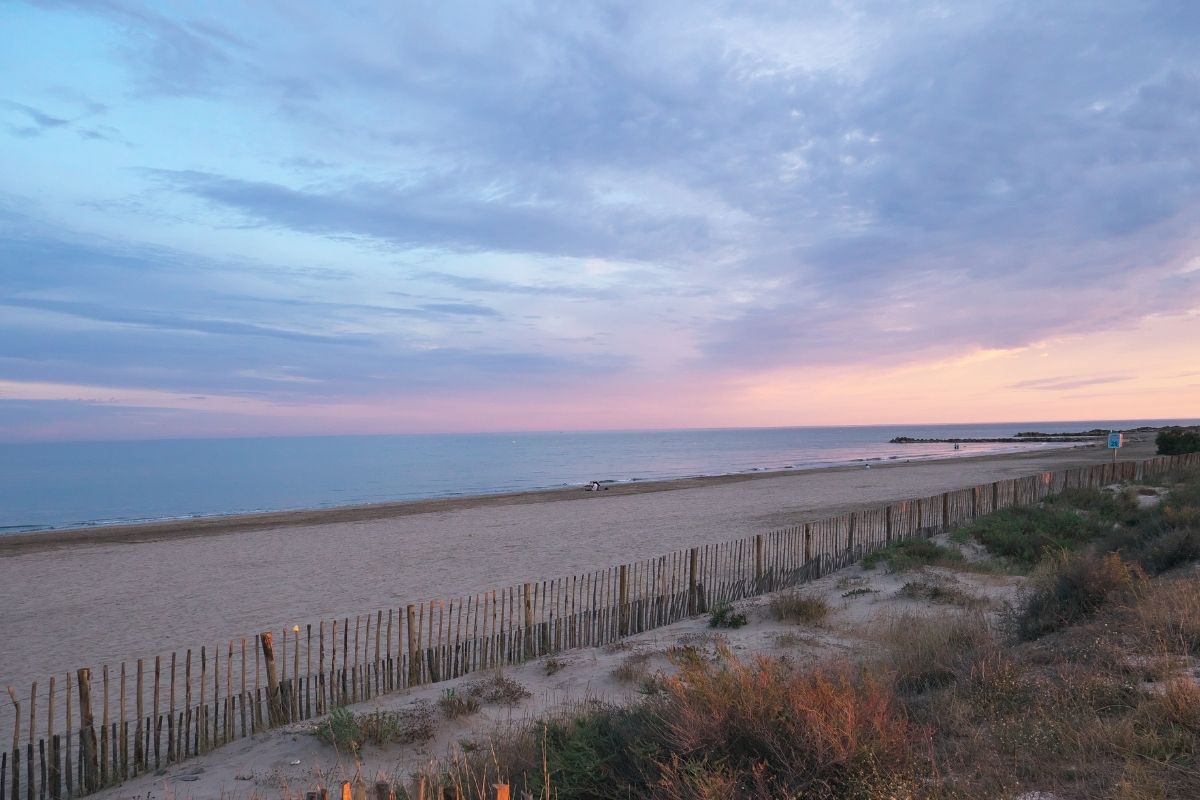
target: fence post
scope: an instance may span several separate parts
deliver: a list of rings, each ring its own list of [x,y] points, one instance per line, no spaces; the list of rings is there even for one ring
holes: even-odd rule
[[[410,604],[406,608],[407,632],[408,666],[408,686],[414,686],[420,684],[421,669],[418,651],[419,647],[419,632],[416,627],[417,617],[415,606]]]
[[[269,725],[276,726],[286,722],[280,692],[280,687],[275,665],[275,658],[273,646],[273,634],[269,632],[264,632],[260,634],[261,647],[265,663],[265,668],[268,684],[268,703]]]
[[[618,632],[621,637],[629,634],[628,584],[627,565],[619,565],[618,589],[619,599],[619,607]]]
[[[534,615],[532,591],[531,583],[524,583],[523,588],[523,600],[524,620],[523,643],[524,651],[523,658],[527,660],[533,657],[534,635]]]
[[[763,538],[762,534],[757,534],[754,541],[755,547],[755,579],[756,593],[762,593],[764,585],[764,577]]]
[[[698,611],[698,594],[697,590],[698,578],[698,548],[692,547],[689,551],[688,582],[688,593],[687,608],[689,616],[695,615]]]
[[[13,688],[9,686],[7,690],[14,706],[14,720],[12,772],[12,793],[13,800],[20,800],[20,765],[21,761],[20,754],[20,730],[21,710],[20,703]]]
[[[83,749],[83,784],[86,791],[90,792],[98,790],[98,777],[99,769],[96,736],[90,698],[90,669],[82,668],[77,671],[80,719],[80,736]]]

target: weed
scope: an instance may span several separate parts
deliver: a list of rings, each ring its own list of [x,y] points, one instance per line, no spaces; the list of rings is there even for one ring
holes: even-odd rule
[[[745,613],[737,612],[729,602],[722,602],[714,605],[710,612],[709,626],[716,628],[729,628],[734,629],[742,627],[749,623]]]
[[[870,594],[879,594],[878,590],[864,587],[858,587],[845,592],[840,595],[844,598],[850,598]]]
[[[774,618],[778,620],[799,623],[816,624],[824,621],[830,612],[830,608],[827,602],[821,598],[798,591],[789,591],[775,594],[771,597],[769,605],[770,612]]]
[[[1108,602],[1145,580],[1145,573],[1137,566],[1124,561],[1116,554],[1101,556],[1091,554],[1075,555],[1063,553],[1050,561],[1032,577],[1032,588],[1015,619],[1016,632],[1021,639],[1031,640],[1074,623],[1093,613]]]
[[[508,677],[502,671],[498,671],[489,677],[468,685],[466,689],[468,695],[484,703],[512,706],[531,696],[530,692],[520,683]]]
[[[340,751],[344,751],[352,754],[356,753],[361,745],[360,732],[352,711],[345,707],[337,707],[332,709],[327,718],[316,728],[317,736]]]
[[[710,646],[719,647],[729,644],[726,635],[711,631],[699,631],[680,635],[676,640],[677,644],[684,647],[693,647],[697,648]]]
[[[1162,651],[1183,655],[1200,656],[1200,577],[1188,577],[1157,581],[1136,587],[1127,609],[1127,613],[1139,637],[1149,651]]]
[[[901,597],[917,600],[925,600],[936,603],[955,605],[966,608],[977,608],[986,605],[986,600],[968,592],[950,583],[934,581],[913,581],[905,584],[897,593]]]
[[[994,636],[984,617],[976,612],[960,612],[932,619],[912,614],[898,615],[883,625],[880,635],[888,650],[889,667],[895,671],[898,685],[904,691],[919,691],[949,683],[958,674],[968,667],[977,652],[994,641]]]
[[[393,742],[407,744],[429,740],[434,734],[434,714],[427,703],[417,703],[409,708],[397,711],[378,711],[356,715],[347,708],[341,707],[333,709],[326,720],[319,725],[316,732],[319,738],[340,750],[353,754],[358,754],[367,742],[381,747]]]
[[[547,676],[552,676],[568,666],[569,662],[553,656],[546,659],[543,663],[544,671]]]
[[[649,675],[649,669],[647,664],[651,654],[646,652],[641,652],[632,654],[623,660],[611,673],[612,677],[620,683],[638,683],[646,679]]]
[[[1100,489],[1066,488],[1058,494],[1047,497],[1045,502],[1049,506],[1074,510],[1110,522],[1123,522],[1135,517],[1138,511],[1138,505],[1135,498],[1123,492],[1113,492]]]
[[[880,564],[885,564],[889,572],[901,572],[921,566],[937,565],[956,566],[963,562],[963,555],[956,549],[948,548],[926,539],[907,539],[893,542],[884,547],[865,556],[861,562],[864,569],[873,569]]]
[[[1005,509],[981,518],[962,531],[963,535],[972,537],[985,546],[990,553],[1007,559],[1019,568],[1030,569],[1049,553],[1075,549],[1086,543],[1099,538],[1111,529],[1111,525],[1093,517],[1087,517],[1072,508],[1047,506],[1014,508]]]
[[[480,710],[481,704],[479,697],[465,693],[460,693],[451,687],[443,691],[438,703],[443,715],[447,719],[454,719],[475,714]]]

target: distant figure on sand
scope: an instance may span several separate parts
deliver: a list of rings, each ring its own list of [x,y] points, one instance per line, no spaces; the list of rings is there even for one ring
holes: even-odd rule
[[[586,488],[587,491],[600,491],[601,488],[599,482],[593,479]]]

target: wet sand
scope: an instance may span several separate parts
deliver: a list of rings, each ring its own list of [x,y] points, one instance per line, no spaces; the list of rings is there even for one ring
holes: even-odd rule
[[[1107,460],[1109,451],[1089,446],[1011,454],[782,473],[770,473],[620,485],[600,493],[567,490],[445,500],[0,537],[0,683],[20,688],[66,670],[164,654],[174,649],[219,644],[243,635],[437,597],[449,597],[530,580],[569,575],[703,543],[720,541],[839,513],[852,507],[914,497],[990,481]],[[1122,450],[1123,459],[1152,456],[1150,442],[1141,440]]]

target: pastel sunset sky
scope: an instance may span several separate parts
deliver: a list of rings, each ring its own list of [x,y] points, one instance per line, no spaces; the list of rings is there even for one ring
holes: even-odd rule
[[[1200,5],[1190,0],[1080,2],[1029,0],[762,2],[331,3],[90,1],[0,3],[0,440],[454,431],[1200,417]]]

